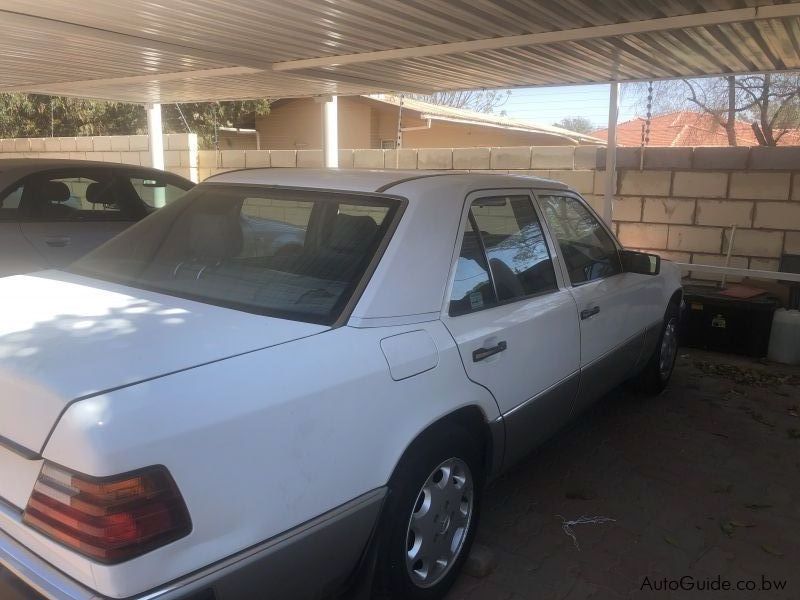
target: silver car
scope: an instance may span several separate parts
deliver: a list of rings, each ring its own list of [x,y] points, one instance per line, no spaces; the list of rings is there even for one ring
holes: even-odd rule
[[[90,161],[49,159],[0,159],[0,276],[4,276],[66,266],[165,204],[181,196],[195,184],[177,175],[151,168]]]

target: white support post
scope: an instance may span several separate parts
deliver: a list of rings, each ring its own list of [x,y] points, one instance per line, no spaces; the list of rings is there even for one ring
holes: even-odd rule
[[[164,160],[163,135],[161,112],[161,104],[147,104],[147,116],[150,152],[151,156],[151,167],[164,170]]]
[[[619,105],[618,103],[619,83],[616,81],[611,81],[610,86],[607,144],[606,151],[606,176],[603,201],[602,206],[602,217],[610,227],[612,223],[612,212],[613,200],[616,189],[616,152],[617,148],[616,135]]]
[[[322,129],[323,163],[326,168],[338,168],[338,107],[337,96],[329,96],[321,99],[322,109]]]
[[[163,127],[162,129],[161,104],[148,104],[146,107],[147,115],[149,144],[151,159],[151,167],[164,171]],[[165,205],[165,189],[161,186],[154,188],[154,204],[157,209]]]

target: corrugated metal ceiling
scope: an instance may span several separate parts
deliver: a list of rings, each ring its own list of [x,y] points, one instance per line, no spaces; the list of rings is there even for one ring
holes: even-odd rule
[[[168,3],[149,0],[51,0],[0,0],[0,47],[0,91],[21,90],[142,102],[190,101],[250,97],[280,97],[332,93],[344,94],[563,84],[690,76],[739,72],[800,69],[800,2],[757,0],[475,0],[277,0],[257,2],[242,0],[172,0]],[[290,65],[294,61],[588,28],[677,17],[778,5],[790,9],[777,18],[748,18],[744,21],[606,35],[589,35],[584,39],[440,53],[410,57],[384,57],[308,67]]]

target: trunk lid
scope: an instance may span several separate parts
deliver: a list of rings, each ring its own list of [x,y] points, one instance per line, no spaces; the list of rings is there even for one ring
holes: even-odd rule
[[[40,452],[62,412],[72,401],[232,356],[280,344],[326,331],[330,327],[251,314],[57,271],[47,271],[42,273],[0,278],[0,444]]]

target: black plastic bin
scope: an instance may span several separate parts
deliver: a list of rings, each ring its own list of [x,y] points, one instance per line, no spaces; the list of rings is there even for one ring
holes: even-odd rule
[[[686,286],[684,290],[685,305],[681,319],[680,338],[682,345],[697,348],[760,358],[767,355],[771,327],[774,310],[779,307],[778,298],[764,295],[749,299],[739,299],[721,295],[718,290],[700,286]]]

